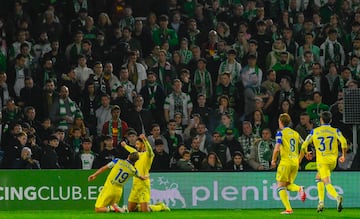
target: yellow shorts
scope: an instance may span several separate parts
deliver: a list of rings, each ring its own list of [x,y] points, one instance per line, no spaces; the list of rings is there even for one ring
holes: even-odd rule
[[[134,184],[129,195],[128,202],[139,203],[149,203],[150,201],[151,196],[150,193],[150,184],[144,183],[140,183],[142,184]]]
[[[317,168],[318,174],[319,174],[321,179],[328,177],[332,176],[331,175],[331,172],[334,170],[336,166],[336,162],[332,162],[334,163],[317,163]]]
[[[116,203],[117,204],[119,203],[121,196],[123,192],[123,187],[115,186],[104,186],[102,190],[100,192],[97,199],[95,204],[95,208],[105,207]]]
[[[277,169],[276,180],[279,182],[284,182],[293,183],[297,175],[298,171],[298,165],[284,164],[282,164],[281,161]]]

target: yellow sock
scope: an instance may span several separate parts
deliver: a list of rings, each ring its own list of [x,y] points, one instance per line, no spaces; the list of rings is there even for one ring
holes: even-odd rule
[[[324,183],[320,180],[316,180],[317,184],[318,195],[319,201],[320,202],[324,202],[325,192],[325,188]]]
[[[297,185],[297,184],[291,183],[293,184],[289,184],[287,187],[287,190],[294,192],[299,192],[300,190],[300,186]]]
[[[279,189],[278,187],[278,192],[281,200],[287,211],[288,210],[292,210],[288,197],[286,190],[284,187],[280,187]]]
[[[149,209],[150,208],[152,212],[160,212],[162,210],[162,206],[158,205],[149,205]]]
[[[337,198],[338,194],[335,189],[331,183],[329,183],[325,185],[327,192],[335,199]]]

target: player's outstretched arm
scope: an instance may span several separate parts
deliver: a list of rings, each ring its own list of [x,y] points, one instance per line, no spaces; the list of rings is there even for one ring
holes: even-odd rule
[[[155,155],[151,146],[148,140],[145,135],[146,134],[141,134],[140,137],[143,141],[146,148],[146,152],[150,157],[155,156]]]
[[[339,159],[339,160],[341,163],[345,162],[346,158],[347,146],[347,141],[345,137],[344,137],[339,129],[337,129],[337,138],[340,142],[341,143],[342,155]]]
[[[278,156],[280,149],[280,144],[278,143],[276,143],[273,153],[272,157],[271,166],[273,168],[277,167],[276,166],[276,164]]]
[[[137,152],[137,150],[128,145],[127,145],[125,141],[123,141],[120,143],[122,147],[126,149],[129,153]]]
[[[89,182],[94,180],[98,175],[102,173],[108,169],[109,169],[108,165],[105,165],[99,169],[93,174],[88,177],[88,180]]]

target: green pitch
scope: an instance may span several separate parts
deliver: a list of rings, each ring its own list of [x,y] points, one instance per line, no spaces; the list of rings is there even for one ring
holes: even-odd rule
[[[344,209],[343,212],[339,213],[334,209],[326,209],[321,213],[317,213],[315,209],[294,209],[294,214],[290,215],[279,215],[280,209],[257,209],[253,210],[174,210],[170,212],[144,213],[133,213],[125,214],[111,213],[97,214],[90,210],[82,210],[74,211],[58,210],[50,211],[52,210],[40,211],[0,211],[0,219],[22,219],[33,218],[40,219],[44,218],[69,219],[78,219],[93,218],[98,219],[107,218],[112,219],[117,218],[140,219],[148,218],[161,219],[180,219],[184,218],[189,219],[208,219],[212,218],[221,219],[231,218],[240,219],[257,219],[272,218],[276,219],[281,218],[327,219],[346,218],[359,218],[360,209]]]

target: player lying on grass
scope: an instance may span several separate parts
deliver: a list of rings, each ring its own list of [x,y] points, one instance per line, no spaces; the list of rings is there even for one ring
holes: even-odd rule
[[[97,200],[95,204],[95,212],[117,212],[124,213],[125,209],[119,207],[117,203],[119,202],[122,195],[125,183],[133,176],[134,176],[142,180],[148,179],[148,176],[140,176],[134,165],[139,158],[138,152],[131,152],[126,160],[120,159],[115,159],[99,169],[93,174],[88,177],[88,181],[92,181],[100,174],[109,169],[111,170],[104,184],[103,188],[100,192],[98,196]]]

